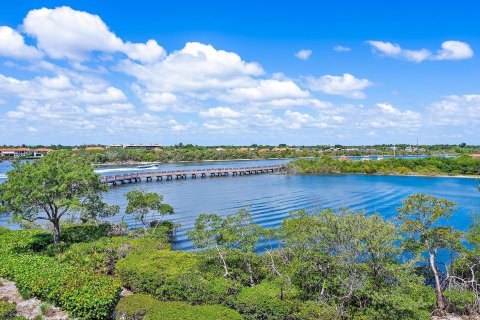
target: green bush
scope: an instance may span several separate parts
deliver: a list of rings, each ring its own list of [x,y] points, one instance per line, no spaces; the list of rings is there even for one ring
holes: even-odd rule
[[[61,240],[68,243],[72,243],[92,241],[97,240],[104,237],[107,237],[112,230],[112,226],[108,223],[94,224],[70,224],[62,225],[61,230]]]
[[[194,253],[188,252],[157,250],[139,250],[131,253],[125,258],[117,262],[116,269],[116,274],[122,281],[125,286],[135,292],[147,293],[162,301],[187,301],[194,304],[207,303],[218,303],[224,301],[234,290],[232,282],[221,277],[214,277],[208,274],[200,272],[198,268],[198,261]]]
[[[134,239],[126,237],[113,237],[111,238],[101,238],[95,241],[82,243],[77,243],[70,245],[68,249],[57,255],[59,261],[64,262],[87,269],[94,270],[104,273],[109,274],[114,271],[115,265],[118,260],[125,257],[131,250],[138,249],[152,249],[156,250],[163,249],[170,249],[171,245],[157,238],[140,238]]]
[[[6,302],[0,301],[0,319],[14,319],[16,314],[16,306],[15,304]]]
[[[62,308],[72,316],[89,319],[106,319],[110,315],[118,300],[121,289],[120,284],[112,278],[89,271],[79,269],[72,266],[60,263],[51,257],[35,255],[1,253],[0,258],[0,276],[13,280],[23,297],[36,297],[42,300],[50,302]]]
[[[454,289],[446,290],[444,291],[444,295],[447,300],[453,305],[454,309],[458,310],[462,310],[464,309],[469,305],[474,303],[476,298],[476,294],[472,291],[468,291],[460,288],[452,288]]]
[[[53,243],[53,239],[51,234],[38,229],[16,230],[15,231],[3,228],[0,231],[0,252],[4,252],[8,251],[13,252],[40,251],[47,247],[49,244]]]
[[[309,320],[316,320],[320,319],[325,320],[337,320],[339,317],[335,306],[328,305],[317,301],[308,301],[303,303],[299,306],[299,310],[294,314],[294,319]]]
[[[222,319],[235,320],[241,320],[242,318],[236,311],[220,305],[212,305],[192,306],[183,302],[162,302],[154,299],[148,295],[136,294],[121,299],[116,309],[115,316],[117,320],[138,320],[142,319],[149,320],[218,320]]]
[[[136,294],[121,298],[115,310],[115,319],[128,320],[139,320],[143,319],[146,314],[153,309],[159,304],[159,301],[153,298],[152,296],[144,294]]]
[[[289,291],[282,291],[280,286],[271,282],[264,281],[254,287],[246,287],[241,290],[234,301],[234,308],[244,316],[244,319],[259,319],[263,320],[284,319],[289,315],[293,314],[295,306],[299,304],[294,299],[294,293]],[[283,298],[281,296],[283,292]]]

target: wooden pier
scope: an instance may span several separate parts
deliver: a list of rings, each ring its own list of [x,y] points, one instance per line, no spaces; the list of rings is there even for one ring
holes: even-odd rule
[[[105,176],[101,178],[102,183],[110,184],[114,186],[118,184],[132,183],[141,182],[143,178],[146,181],[152,181],[155,179],[158,181],[162,180],[187,179],[188,176],[194,179],[198,177],[203,178],[210,177],[233,176],[250,175],[272,173],[285,171],[287,165],[283,164],[273,165],[252,167],[236,168],[224,168],[202,169],[181,170],[171,171],[154,171],[138,173],[132,173],[110,176]]]

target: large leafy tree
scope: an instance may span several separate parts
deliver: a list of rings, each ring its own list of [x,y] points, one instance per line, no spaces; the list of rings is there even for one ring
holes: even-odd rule
[[[260,225],[253,223],[253,216],[249,213],[247,209],[240,209],[239,211],[226,217],[224,224],[224,232],[223,234],[225,241],[229,247],[237,249],[242,253],[241,257],[245,264],[247,273],[249,277],[250,286],[253,287],[255,284],[253,271],[252,267],[255,254],[255,249],[259,242],[265,235],[264,229]]]
[[[153,222],[158,214],[161,220],[165,214],[174,214],[174,210],[173,207],[163,202],[163,196],[157,193],[149,193],[142,190],[133,190],[128,192],[125,196],[128,201],[127,207],[125,211],[126,214],[134,214],[135,218],[136,219],[141,221],[144,229],[147,229],[147,219],[149,214],[153,215]]]
[[[56,151],[37,161],[31,162],[17,162],[13,164],[13,169],[7,173],[8,180],[0,185],[0,213],[6,213],[11,214],[11,219],[18,222],[25,220],[31,222],[44,219],[53,225],[53,232],[54,242],[58,242],[60,238],[60,220],[67,214],[73,213],[80,214],[80,219],[84,221],[113,215],[118,212],[118,206],[109,206],[102,201],[101,196],[109,187],[101,182],[99,175],[95,173],[90,163],[83,157],[68,151]]]
[[[443,219],[447,219],[451,217],[452,212],[456,211],[456,204],[447,200],[424,194],[413,194],[403,201],[403,205],[398,209],[399,215],[398,217],[402,223],[401,229],[405,236],[405,242],[406,248],[415,252],[425,252],[428,254],[429,266],[434,276],[437,308],[441,311],[445,310],[446,305],[441,284],[440,273],[437,264],[437,256],[440,249],[457,250],[461,250],[462,246],[460,240],[462,233],[453,229],[453,227],[439,225],[439,220]]]
[[[193,230],[189,230],[187,234],[197,248],[215,250],[222,264],[224,271],[224,276],[226,279],[229,275],[229,270],[226,259],[226,253],[227,249],[224,234],[224,225],[225,223],[221,216],[214,214],[200,214],[195,222],[195,226]]]
[[[235,255],[245,267],[249,283],[252,288],[255,284],[254,267],[254,260],[256,256],[255,249],[259,242],[266,234],[264,229],[253,221],[253,217],[245,208],[240,210],[223,218],[215,214],[203,214],[198,217],[195,223],[195,228],[187,233],[192,240],[197,248],[206,249],[215,249],[224,269],[224,277],[230,276],[227,254]]]

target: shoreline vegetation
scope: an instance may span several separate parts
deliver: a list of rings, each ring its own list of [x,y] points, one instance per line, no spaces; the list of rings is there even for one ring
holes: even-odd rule
[[[290,162],[287,166],[289,174],[313,174],[322,175],[333,174],[331,175],[344,174],[379,175],[398,176],[441,177],[474,178],[478,178],[480,174],[480,159],[464,155],[456,158],[446,158],[434,157],[407,159],[397,158],[389,158],[381,160],[369,161],[352,161],[348,159],[334,159],[333,157],[325,156],[314,159],[300,159]]]
[[[330,156],[339,157],[348,156],[413,156],[445,155],[480,154],[480,146],[470,145],[463,143],[459,145],[420,145],[416,146],[405,144],[389,145],[385,144],[381,145],[360,146],[326,145],[304,146],[281,144],[275,146],[269,145],[231,146],[202,146],[180,143],[172,146],[151,145],[143,148],[139,145],[124,148],[113,146],[98,145],[64,146],[60,145],[48,146],[49,150],[69,150],[84,156],[92,163],[99,164],[109,163],[114,164],[130,162],[132,163],[149,162],[169,163],[176,162],[218,161],[243,160],[296,158]],[[41,146],[32,146],[31,149],[37,148]],[[8,159],[5,157],[0,157],[0,159]],[[10,145],[4,148],[12,148]]]

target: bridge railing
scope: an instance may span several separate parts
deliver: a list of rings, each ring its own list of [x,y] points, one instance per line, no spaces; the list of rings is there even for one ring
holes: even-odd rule
[[[201,173],[225,172],[257,170],[263,169],[267,169],[284,168],[286,164],[281,164],[277,165],[256,166],[252,167],[230,168],[215,168],[207,169],[209,168],[198,169],[182,170],[160,171],[153,171],[141,173],[131,173],[118,175],[108,176],[103,176],[101,179],[102,182],[119,181],[124,180],[135,179],[139,179],[143,177],[162,176],[186,174]]]

